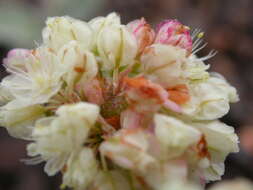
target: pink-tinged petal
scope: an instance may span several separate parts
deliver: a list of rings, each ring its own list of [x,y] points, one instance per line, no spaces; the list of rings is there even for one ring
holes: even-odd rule
[[[16,48],[18,49],[13,49],[8,52],[7,57],[20,56],[26,56],[30,55],[31,51],[27,49],[22,49]]]
[[[89,102],[100,105],[104,103],[103,92],[103,90],[98,79],[94,79],[86,83],[85,84],[83,88],[84,92],[84,94],[86,97],[88,101]]]
[[[121,127],[124,129],[135,129],[140,127],[141,125],[141,121],[143,117],[143,115],[133,110],[129,109],[122,112],[121,117]]]
[[[139,53],[142,53],[145,48],[146,47],[152,44],[154,40],[155,36],[155,32],[154,31],[151,27],[146,21],[143,17],[142,19],[135,20],[127,24],[127,27],[130,32],[134,35],[137,41],[138,45]]]
[[[16,48],[18,49],[13,49],[9,51],[6,58],[2,60],[4,61],[2,62],[6,65],[7,65],[14,61],[18,59],[24,59],[24,58],[29,56],[30,54],[31,56],[31,51],[27,49],[20,49]]]
[[[182,108],[177,104],[174,102],[170,100],[167,100],[164,104],[164,106],[168,109],[172,110],[172,111],[180,113],[181,111],[182,113]]]
[[[155,39],[155,43],[157,43],[171,45],[180,47],[190,52],[192,51],[192,39],[190,33],[190,29],[186,26],[185,26],[176,20],[166,20],[158,25],[157,30],[157,34]]]
[[[125,77],[124,80],[124,84],[128,98],[133,100],[135,101],[139,101],[147,99],[151,99],[156,101],[156,103],[161,104],[165,102],[168,98],[168,92],[159,85],[154,83],[153,83],[147,79],[143,78],[145,77],[141,77],[131,78]]]
[[[165,106],[166,108],[176,112],[180,112],[182,111],[180,106],[176,103],[170,100],[169,99],[169,93],[161,86],[159,84],[153,83],[143,77],[131,78],[126,78],[128,77],[124,78],[124,85],[128,99],[134,102],[138,102],[138,108],[137,105],[134,105],[139,112],[143,112],[143,111],[147,110],[154,111],[158,109],[159,109],[159,105],[161,106]],[[142,101],[145,105],[142,106]]]

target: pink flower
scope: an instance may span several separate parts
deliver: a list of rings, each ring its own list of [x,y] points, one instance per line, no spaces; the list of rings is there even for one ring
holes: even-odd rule
[[[190,33],[190,29],[186,26],[185,26],[176,20],[166,20],[164,21],[158,25],[156,38],[155,39],[155,43],[166,44],[180,47],[188,51],[189,52],[191,52],[192,48],[192,39]]]
[[[154,40],[155,36],[155,32],[154,31],[151,27],[146,21],[144,18],[140,18],[142,19],[135,20],[127,24],[127,27],[130,32],[132,32],[136,39],[138,44],[139,52],[140,53],[142,53],[145,48],[146,47],[152,44]]]

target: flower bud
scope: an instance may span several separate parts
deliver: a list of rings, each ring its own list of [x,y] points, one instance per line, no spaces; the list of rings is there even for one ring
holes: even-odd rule
[[[176,20],[166,20],[158,25],[157,35],[155,41],[155,43],[159,43],[164,44],[176,46],[180,47],[188,51],[189,52],[191,52],[192,48],[192,39],[190,33],[190,29],[186,26],[185,26]]]
[[[114,12],[109,14],[105,17],[97,17],[88,22],[88,25],[92,28],[94,39],[93,37],[93,42],[92,51],[93,49],[96,53],[97,51],[97,39],[99,35],[104,28],[112,26],[117,26],[121,25],[121,21],[119,15]]]
[[[46,23],[47,27],[43,30],[43,40],[46,45],[53,50],[56,51],[66,44],[71,41],[77,41],[84,49],[91,48],[93,40],[93,36],[92,31],[88,24],[82,21],[69,17],[53,17],[48,19]]]
[[[99,33],[102,28],[108,26],[116,25],[120,25],[121,23],[119,15],[113,12],[113,13],[108,14],[106,17],[97,17],[88,22],[89,26],[93,29],[93,32],[98,33]]]
[[[136,57],[137,51],[137,45],[136,40],[132,34],[125,27],[121,25],[111,25],[113,26],[108,26],[103,28],[99,34],[97,40],[97,46],[98,54],[99,54],[101,58],[101,62],[102,70],[110,70],[115,68],[119,68],[123,66],[130,65],[134,63],[134,58]]]
[[[138,53],[142,53],[145,48],[146,47],[152,44],[154,40],[155,36],[155,32],[154,31],[146,21],[143,17],[142,19],[136,20],[133,21],[127,24],[127,26],[128,30],[132,32],[137,40],[138,45],[138,49],[139,49]]]

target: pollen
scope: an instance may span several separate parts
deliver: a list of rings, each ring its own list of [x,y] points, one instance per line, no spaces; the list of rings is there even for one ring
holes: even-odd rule
[[[204,36],[204,32],[200,32],[197,36],[199,38],[203,38]]]

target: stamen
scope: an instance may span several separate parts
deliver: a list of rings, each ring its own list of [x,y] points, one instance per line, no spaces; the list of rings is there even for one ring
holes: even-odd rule
[[[204,43],[202,46],[196,49],[196,47],[193,51],[192,54],[195,54],[204,48],[208,45],[208,43]]]
[[[199,38],[196,40],[195,40],[192,47],[193,47],[193,51],[197,48],[203,43],[203,39]]]
[[[200,32],[197,36],[199,38],[203,38],[204,34],[204,32]]]
[[[201,58],[198,59],[201,61],[205,61],[215,56],[218,52],[215,50],[211,50],[213,51],[209,51],[211,52],[207,55]]]
[[[42,163],[44,161],[41,156],[37,156],[39,157],[35,157],[30,159],[21,159],[20,161],[25,163],[27,165],[36,165]]]
[[[201,33],[201,29],[196,29],[194,30],[193,30],[192,34],[191,34],[193,42],[195,39],[196,41],[196,39],[199,33],[200,34]]]

